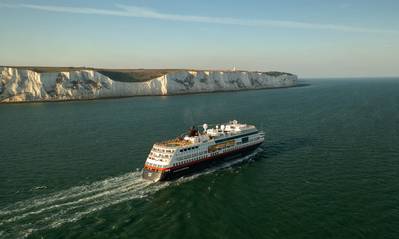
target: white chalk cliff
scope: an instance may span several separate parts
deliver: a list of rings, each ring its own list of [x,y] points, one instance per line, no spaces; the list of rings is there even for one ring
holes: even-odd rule
[[[169,73],[154,79],[142,82],[125,82],[115,81],[104,75],[94,70],[80,70],[65,72],[38,73],[34,71],[12,67],[0,67],[0,103],[13,102],[50,101],[88,99],[119,97],[154,95],[164,95],[183,94],[203,92],[224,91],[285,87],[294,86],[297,81],[297,76],[289,74],[279,74],[275,75],[261,72],[235,71],[200,71],[182,70]]]

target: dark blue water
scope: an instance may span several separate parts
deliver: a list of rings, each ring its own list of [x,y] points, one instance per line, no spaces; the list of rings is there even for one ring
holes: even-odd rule
[[[199,238],[399,238],[399,79],[356,79],[328,80],[306,80],[308,86],[273,90],[264,90],[164,97],[148,97],[76,102],[0,105],[0,238]],[[151,184],[140,179],[140,171],[150,148],[154,142],[173,137],[195,124],[224,122],[233,119],[256,125],[266,132],[266,142],[256,154],[235,165],[224,165],[196,176],[169,183]]]

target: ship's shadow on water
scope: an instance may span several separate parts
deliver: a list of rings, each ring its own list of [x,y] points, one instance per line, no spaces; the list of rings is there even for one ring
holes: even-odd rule
[[[254,158],[254,160],[259,160],[268,158],[272,158],[279,155],[305,147],[313,145],[314,141],[313,139],[309,138],[289,138],[291,139],[280,140],[282,141],[272,142],[270,143],[266,142],[262,145],[259,147],[262,149]]]
[[[315,139],[307,138],[293,138],[275,142],[266,142],[253,152],[235,160],[212,166],[202,172],[193,173],[182,178],[177,179],[177,181],[187,178],[192,179],[199,176],[208,174],[216,172],[222,172],[227,169],[238,167],[242,166],[249,162],[272,158],[288,152],[296,150],[305,147],[313,145]]]

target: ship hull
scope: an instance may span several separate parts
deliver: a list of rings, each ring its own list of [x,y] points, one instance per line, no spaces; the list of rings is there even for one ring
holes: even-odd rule
[[[143,173],[142,175],[144,179],[155,181],[164,181],[173,180],[184,176],[188,176],[202,171],[207,168],[215,166],[224,162],[234,161],[235,160],[246,156],[250,154],[262,144],[260,143],[255,145],[254,145],[241,149],[235,151],[229,152],[211,157],[196,163],[181,167],[177,168],[173,168],[163,171],[154,171],[146,169],[143,169]]]

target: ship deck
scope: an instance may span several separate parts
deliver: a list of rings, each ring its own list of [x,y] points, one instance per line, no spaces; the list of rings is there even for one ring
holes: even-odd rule
[[[164,141],[157,143],[156,144],[156,145],[166,147],[174,147],[187,146],[193,144],[191,141],[181,139],[177,138],[175,139],[173,139]]]

